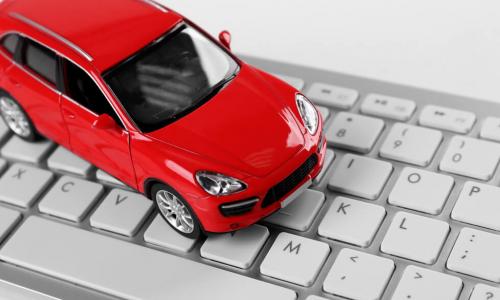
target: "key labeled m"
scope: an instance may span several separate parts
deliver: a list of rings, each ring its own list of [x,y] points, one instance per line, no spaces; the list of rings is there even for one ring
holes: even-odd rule
[[[300,250],[301,244],[302,243],[298,243],[298,244],[294,246],[293,243],[293,241],[290,241],[285,247],[283,250],[285,253],[287,250],[291,253],[295,252],[296,255],[298,255]]]

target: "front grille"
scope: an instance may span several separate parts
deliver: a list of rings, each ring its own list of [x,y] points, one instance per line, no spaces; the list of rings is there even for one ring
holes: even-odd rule
[[[287,177],[283,180],[271,188],[267,193],[262,203],[262,207],[266,207],[274,203],[279,200],[296,187],[311,171],[316,165],[318,161],[318,158],[316,154],[313,154],[298,168]]]

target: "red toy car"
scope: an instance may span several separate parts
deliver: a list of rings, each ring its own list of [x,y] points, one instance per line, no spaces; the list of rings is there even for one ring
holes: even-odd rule
[[[161,214],[172,227],[186,236],[195,237],[202,232],[227,232],[248,226],[279,209],[283,201],[310,182],[319,172],[322,167],[326,145],[320,116],[309,100],[289,85],[264,72],[242,62],[229,51],[230,34],[222,31],[218,42],[184,17],[154,2],[145,0],[5,0],[0,3],[0,108],[2,117],[14,133],[27,140],[34,141],[42,136],[52,139],[155,201]]]

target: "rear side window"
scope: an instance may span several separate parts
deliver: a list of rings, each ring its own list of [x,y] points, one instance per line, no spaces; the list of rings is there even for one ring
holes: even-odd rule
[[[19,35],[15,34],[9,34],[3,38],[2,43],[3,48],[13,56],[16,51],[17,46],[20,39]]]
[[[42,77],[46,80],[51,83],[56,84],[57,76],[57,55],[52,51],[41,45],[30,40],[27,40],[24,52],[24,64],[37,74]]]

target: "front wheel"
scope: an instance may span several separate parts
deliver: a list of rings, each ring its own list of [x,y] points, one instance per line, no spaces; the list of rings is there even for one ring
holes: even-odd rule
[[[14,99],[7,95],[0,94],[0,114],[5,123],[9,128],[12,132],[21,138],[28,141],[34,141],[39,140],[41,136],[37,132],[32,122],[26,113],[20,105]]]
[[[152,188],[151,193],[153,201],[155,202],[159,212],[164,219],[172,228],[185,237],[197,239],[201,233],[201,226],[196,216],[185,200],[173,189],[164,184],[155,184]]]

